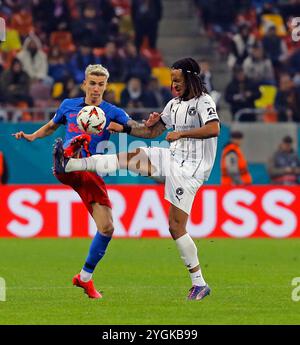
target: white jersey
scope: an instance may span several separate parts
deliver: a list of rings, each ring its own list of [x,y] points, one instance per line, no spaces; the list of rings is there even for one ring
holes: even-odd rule
[[[186,131],[204,126],[207,123],[214,120],[219,120],[216,110],[216,106],[210,95],[206,94],[193,98],[187,101],[180,100],[179,98],[175,98],[169,101],[163,111],[161,118],[169,130],[171,128],[175,131]],[[191,175],[202,179],[207,180],[212,169],[216,154],[217,146],[217,137],[206,139],[182,138],[171,143],[170,148],[172,154],[179,163],[190,166]]]

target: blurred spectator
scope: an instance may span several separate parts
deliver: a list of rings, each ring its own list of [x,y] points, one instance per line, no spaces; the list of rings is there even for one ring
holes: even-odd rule
[[[233,68],[236,64],[242,64],[243,62],[249,54],[249,50],[251,46],[255,43],[255,36],[251,33],[249,25],[247,23],[243,23],[239,25],[238,33],[233,36],[231,52],[228,57],[228,63],[229,67]]]
[[[142,82],[139,78],[133,77],[129,79],[126,87],[121,94],[121,107],[130,109],[131,113],[135,120],[140,120],[143,118],[143,114],[140,112],[132,111],[141,108],[151,107],[151,97],[145,90],[144,92]]]
[[[116,12],[116,8],[115,1],[113,0],[96,0],[96,3],[98,3],[97,7],[99,10],[99,14],[104,22],[107,28],[109,35],[108,39],[111,40],[115,38],[119,31],[119,20],[118,16]]]
[[[289,136],[285,136],[280,144],[278,149],[270,159],[268,168],[272,183],[276,184],[289,185],[294,185],[299,183],[300,171],[300,161],[298,156],[293,147],[293,139]]]
[[[16,105],[21,101],[26,102],[31,108],[33,105],[33,100],[29,95],[30,79],[27,73],[23,71],[21,62],[15,58],[12,63],[10,68],[4,71],[0,77],[0,86],[2,101],[6,103],[10,103]]]
[[[83,42],[87,39],[89,43],[92,47],[104,47],[108,39],[108,28],[101,16],[97,15],[96,7],[92,4],[86,3],[83,10],[82,18],[78,21],[73,22],[72,31],[73,37],[75,42]]]
[[[25,40],[21,51],[17,54],[17,58],[21,61],[24,70],[29,76],[33,80],[41,80],[43,81],[47,79],[48,65],[47,55],[43,52],[39,38],[35,35],[31,33]]]
[[[299,73],[300,71],[300,48],[297,48],[292,54],[287,61],[287,67],[288,71],[292,74]]]
[[[151,68],[147,60],[139,54],[138,53],[136,47],[130,42],[128,42],[125,47],[125,54],[124,69],[126,74],[125,75],[125,80],[127,80],[131,78],[132,77],[136,77],[140,78],[143,82],[143,83],[147,83],[150,77],[151,73]]]
[[[221,93],[215,90],[214,86],[213,81],[212,73],[210,68],[210,64],[208,60],[203,60],[199,62],[199,64],[201,73],[201,77],[209,94],[210,94],[217,106],[218,107],[220,101],[221,95]]]
[[[12,17],[11,22],[11,24],[12,28],[16,29],[20,35],[22,39],[29,35],[29,34],[33,32],[33,20],[31,12],[25,8],[21,8],[20,10],[15,12]]]
[[[300,91],[296,88],[294,83],[292,79],[289,74],[285,73],[280,76],[279,90],[277,93],[275,100],[275,107],[278,113],[278,120],[282,122],[300,122]]]
[[[104,55],[101,56],[101,61],[102,65],[106,67],[109,70],[110,76],[109,78],[110,82],[120,82],[124,80],[124,70],[123,66],[124,62],[124,58],[121,58],[118,53],[117,47],[115,43],[116,42],[108,42],[105,47],[105,50]]]
[[[149,102],[147,102],[149,107],[156,108],[163,108],[168,102],[172,97],[171,91],[167,88],[160,85],[159,80],[155,77],[151,77],[149,81],[147,86],[147,90],[149,95]]]
[[[233,77],[231,81],[227,86],[225,92],[225,97],[226,101],[230,104],[233,118],[235,113],[240,110],[246,108],[254,109],[255,107],[254,101],[260,97],[260,92],[257,85],[247,78],[241,66],[235,66],[233,72]],[[254,112],[252,114],[251,112],[243,115],[240,121],[256,121],[256,116]]]
[[[100,63],[100,58],[94,55],[91,46],[90,46],[88,41],[83,41],[79,46],[77,51],[71,56],[71,59],[69,63],[68,62],[68,67],[71,74],[75,80],[76,83],[79,84],[85,79],[85,71],[86,67],[90,64],[96,64]]]
[[[260,85],[265,84],[274,84],[275,80],[273,68],[271,60],[265,57],[263,48],[261,44],[257,42],[252,48],[250,55],[244,60],[243,67],[246,77],[256,83]]]
[[[135,44],[138,51],[139,51],[143,43],[143,40],[146,36],[148,39],[149,47],[152,49],[156,49],[156,45],[159,23],[161,19],[162,15],[162,5],[161,0],[132,0],[131,7],[131,11],[135,32]]]
[[[54,31],[61,29],[68,30],[70,29],[70,11],[68,5],[68,0],[33,0],[32,3],[32,12],[34,19],[36,25],[36,23],[40,24],[43,29],[49,34]]]
[[[195,0],[196,5],[200,11],[201,18],[205,29],[208,30],[212,30],[215,34],[219,34],[223,32],[231,31],[235,20],[235,17],[239,9],[240,3],[233,0],[222,0],[224,1],[212,0],[208,1],[204,0]]]
[[[278,36],[276,32],[276,28],[274,24],[275,23],[269,23],[266,35],[263,37],[262,42],[264,50],[266,55],[272,62],[273,66],[275,70],[275,75],[279,71],[282,65],[282,63],[287,57],[287,47],[285,41]]]
[[[62,82],[69,74],[68,66],[67,65],[64,54],[62,54],[62,53],[57,46],[53,46],[55,47],[52,47],[48,55],[48,59],[49,69],[48,73],[50,77],[55,81],[53,82]]]
[[[233,131],[231,134],[230,142],[223,148],[221,160],[221,185],[248,185],[252,183],[252,178],[249,172],[248,168],[247,161],[241,149],[241,146],[243,138],[243,133],[239,131]]]
[[[65,79],[63,83],[63,89],[62,93],[59,98],[60,99],[62,100],[68,98],[73,98],[80,97],[84,96],[84,92],[81,90],[80,85],[76,84],[74,78],[70,77],[69,77]]]

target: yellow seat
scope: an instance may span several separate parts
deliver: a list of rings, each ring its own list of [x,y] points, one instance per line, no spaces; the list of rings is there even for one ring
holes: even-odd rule
[[[114,91],[117,103],[120,103],[121,96],[121,92],[123,91],[126,86],[126,84],[124,83],[119,83],[115,82],[117,83],[109,83],[107,89],[107,90],[111,90]]]
[[[271,105],[274,105],[274,103],[277,91],[277,87],[272,85],[261,85],[259,88],[259,89],[261,93],[261,97],[255,101],[255,107],[258,108],[265,108]]]
[[[63,83],[59,82],[57,82],[53,85],[52,96],[53,98],[57,98],[62,95],[63,89]]]
[[[153,67],[152,70],[152,75],[156,77],[159,81],[161,85],[166,87],[170,87],[171,83],[170,70],[168,67]]]
[[[265,35],[267,31],[267,29],[270,24],[274,24],[275,28],[276,26],[276,31],[277,35],[283,37],[287,35],[286,27],[285,26],[284,21],[281,15],[277,14],[264,14],[266,15],[262,15],[262,24],[261,24],[259,29],[259,33],[261,37]]]

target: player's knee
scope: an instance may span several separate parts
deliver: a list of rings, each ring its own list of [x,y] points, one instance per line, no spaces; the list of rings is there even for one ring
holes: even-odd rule
[[[99,226],[99,228],[102,234],[105,234],[103,235],[107,236],[111,237],[113,234],[114,230],[114,226],[112,221],[108,221],[103,224],[102,223],[100,228]]]
[[[140,148],[136,148],[134,151],[127,153],[128,162],[130,162],[130,160],[136,157],[141,151],[141,150]]]
[[[186,231],[184,227],[180,221],[176,219],[170,219],[169,222],[169,230],[174,240],[180,237],[186,233]]]

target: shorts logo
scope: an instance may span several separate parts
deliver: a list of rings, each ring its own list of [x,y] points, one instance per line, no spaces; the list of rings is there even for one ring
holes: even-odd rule
[[[198,114],[197,109],[195,107],[191,107],[188,112],[188,113],[190,116],[194,116]]]
[[[180,202],[182,198],[180,198],[178,197],[184,194],[184,189],[180,187],[176,189],[176,197],[178,200]]]

